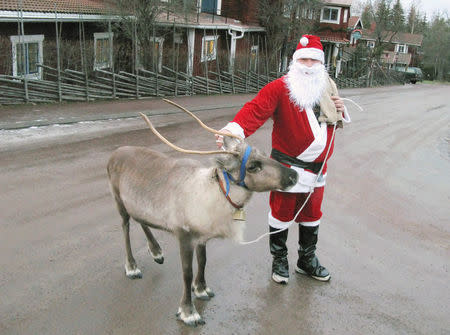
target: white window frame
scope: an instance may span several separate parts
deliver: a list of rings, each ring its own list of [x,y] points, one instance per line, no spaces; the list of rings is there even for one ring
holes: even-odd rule
[[[299,6],[297,12],[296,18],[302,17],[300,18],[312,20],[314,17],[314,9],[305,7],[303,6]]]
[[[290,5],[288,4],[283,4],[283,15],[285,18],[289,18],[290,17],[291,13]]]
[[[154,45],[155,42],[159,44],[157,59],[157,64],[158,72],[162,72],[162,68],[163,50],[163,44],[165,39],[162,37],[153,37],[150,39],[150,43],[151,41]]]
[[[396,44],[395,47],[395,52],[404,54],[408,53],[408,48],[407,44]],[[401,46],[403,49],[403,51],[400,51]]]
[[[157,60],[157,68],[158,72],[162,72],[162,68],[163,50],[163,44],[165,40],[165,38],[161,37],[151,37],[149,41],[153,43],[155,42],[159,43],[159,46]],[[136,67],[140,69],[144,69],[140,56],[141,51],[141,47],[140,43],[137,43],[136,48],[137,46],[137,63]]]
[[[347,23],[348,19],[347,20],[348,14],[348,9],[344,9],[343,18],[343,23]]]
[[[375,46],[375,41],[368,40],[367,43],[367,47],[371,49],[373,49]]]
[[[110,51],[113,50],[113,40],[114,34],[112,31],[111,33],[107,32],[102,32],[100,33],[94,33],[94,70],[98,69],[111,68],[113,63],[113,52]],[[109,60],[106,62],[101,63],[97,61],[97,40],[108,39],[110,44],[108,52],[109,56]]]
[[[215,60],[217,57],[217,44],[219,36],[217,35],[207,35],[202,38],[201,60],[201,62],[202,62]],[[207,42],[208,41],[215,41],[214,46],[214,50],[212,55],[211,56],[207,56],[205,52],[205,42]]]
[[[10,37],[12,45],[12,54],[13,72],[13,76],[19,76],[18,73],[17,47],[18,44],[27,43],[38,43],[38,63],[41,64],[43,63],[43,45],[44,35],[14,35]],[[30,79],[37,79],[41,80],[43,72],[41,67],[38,67],[38,73],[25,74],[21,76]]]
[[[341,7],[326,6],[321,9],[320,22],[325,23],[339,24],[340,23]],[[338,11],[337,20],[328,20],[323,18],[324,12],[325,9],[336,10]]]

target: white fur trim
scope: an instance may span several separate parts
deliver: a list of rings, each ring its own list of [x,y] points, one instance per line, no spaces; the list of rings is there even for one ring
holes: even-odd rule
[[[231,132],[232,134],[237,135],[245,139],[244,131],[243,129],[238,123],[234,122],[231,122],[227,124],[222,130],[227,130]]]
[[[298,223],[302,226],[309,227],[315,227],[319,226],[320,222],[320,218],[319,220],[310,222],[302,222]]]
[[[283,229],[288,227],[291,225],[292,221],[286,221],[288,222],[281,221],[273,217],[271,211],[269,211],[268,218],[268,225],[276,229]]]
[[[320,156],[324,150],[326,146],[327,140],[327,126],[325,122],[319,123],[317,120],[311,107],[304,108],[305,109],[310,126],[314,136],[314,140],[307,149],[300,154],[297,158],[303,161],[308,162],[312,162]]]
[[[316,184],[313,183],[316,181],[317,175],[304,169],[294,166],[289,167],[296,171],[298,175],[298,182],[293,187],[286,191],[282,191],[280,192],[293,193],[307,193],[316,187],[320,187],[325,186],[326,182],[326,178],[327,174],[321,175],[318,179]]]
[[[321,61],[323,65],[324,61],[324,53],[322,50],[315,48],[303,48],[295,51],[293,55],[293,60],[296,60],[300,58],[309,58]]]

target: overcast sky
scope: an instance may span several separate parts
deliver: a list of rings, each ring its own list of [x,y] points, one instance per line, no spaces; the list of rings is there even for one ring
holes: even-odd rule
[[[401,0],[402,5],[406,14],[410,7],[411,3],[414,3],[419,9],[421,13],[426,12],[428,20],[429,20],[438,9],[441,13],[445,12],[450,15],[450,0]]]

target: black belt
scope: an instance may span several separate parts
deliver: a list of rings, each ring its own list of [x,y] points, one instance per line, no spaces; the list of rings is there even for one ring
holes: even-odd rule
[[[271,156],[271,157],[279,162],[309,170],[316,174],[318,174],[322,167],[323,163],[324,162],[305,162],[294,157],[289,156],[275,149],[272,149]]]

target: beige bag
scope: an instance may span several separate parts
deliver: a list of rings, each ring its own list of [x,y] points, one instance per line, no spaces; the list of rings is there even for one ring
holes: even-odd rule
[[[337,112],[337,110],[331,96],[337,96],[338,92],[337,87],[334,81],[327,75],[328,79],[328,84],[321,98],[320,103],[320,114],[319,119],[318,117],[319,122],[325,122],[328,124],[333,124],[337,123],[337,128],[343,128],[342,113]]]

